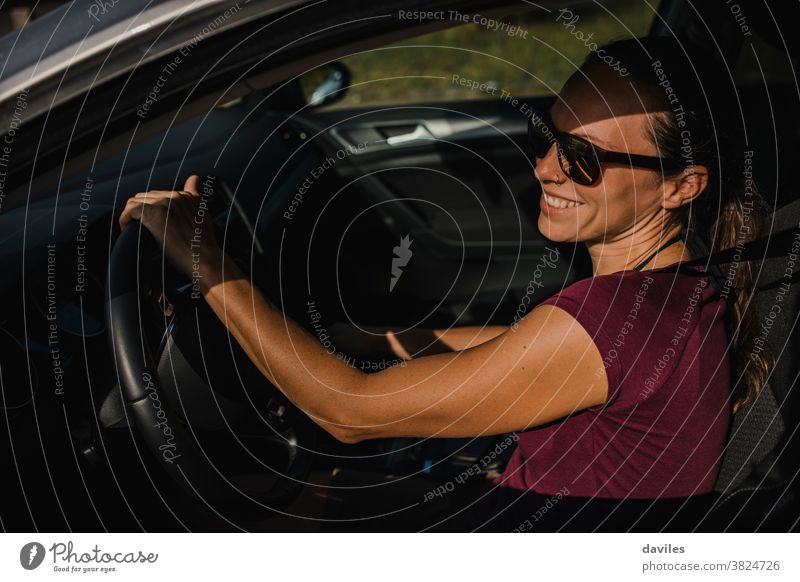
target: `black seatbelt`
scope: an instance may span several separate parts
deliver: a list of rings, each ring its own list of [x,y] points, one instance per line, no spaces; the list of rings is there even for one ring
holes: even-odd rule
[[[721,251],[682,263],[685,266],[691,266],[711,264],[720,264],[777,257],[790,254],[795,246],[795,253],[800,253],[800,225],[754,240],[739,246]]]
[[[697,276],[697,272],[689,268],[697,266],[710,266],[709,274],[715,286],[720,290],[720,282],[713,280],[723,278],[718,265],[743,261],[760,260],[784,256],[797,255],[794,260],[800,264],[800,225],[724,250],[709,255],[706,246],[698,236],[686,236],[686,244],[693,253],[699,251],[701,256],[670,266],[654,270],[659,271],[673,270]],[[782,277],[774,281],[757,286],[756,290],[761,290],[773,287],[780,282],[794,282],[800,279],[800,271],[795,270],[790,278]]]

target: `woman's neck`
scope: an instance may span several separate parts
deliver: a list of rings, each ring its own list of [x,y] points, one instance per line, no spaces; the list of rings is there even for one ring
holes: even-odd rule
[[[660,247],[676,236],[680,234],[681,228],[679,224],[665,230],[648,229],[638,230],[630,235],[621,237],[617,240],[609,240],[586,243],[592,262],[594,276],[603,275],[633,269],[653,254]],[[682,242],[676,242],[660,252],[643,267],[647,269],[660,268],[689,258],[688,250]]]

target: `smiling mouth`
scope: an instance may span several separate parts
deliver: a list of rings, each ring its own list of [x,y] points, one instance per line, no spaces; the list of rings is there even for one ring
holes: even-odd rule
[[[571,208],[583,205],[583,203],[574,201],[569,201],[564,199],[551,196],[543,192],[543,197],[548,206],[561,209]]]

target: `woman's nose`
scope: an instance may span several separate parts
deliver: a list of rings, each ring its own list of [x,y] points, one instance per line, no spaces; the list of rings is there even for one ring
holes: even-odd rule
[[[535,176],[540,182],[545,183],[553,182],[560,183],[565,180],[565,176],[559,162],[556,144],[552,144],[550,148],[542,158],[537,157],[534,169]]]

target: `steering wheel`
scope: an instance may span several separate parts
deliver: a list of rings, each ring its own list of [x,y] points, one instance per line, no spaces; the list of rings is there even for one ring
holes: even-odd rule
[[[312,423],[259,373],[202,299],[176,301],[170,310],[158,309],[150,264],[161,264],[162,253],[152,235],[136,220],[123,229],[112,250],[107,281],[106,322],[124,407],[147,448],[171,480],[190,497],[216,507],[260,507],[271,510],[297,495],[310,469],[312,447],[316,431]],[[158,314],[169,314],[165,332],[158,324]]]

